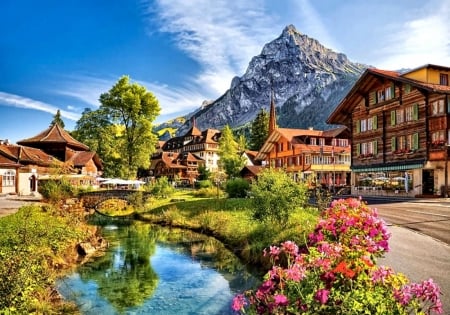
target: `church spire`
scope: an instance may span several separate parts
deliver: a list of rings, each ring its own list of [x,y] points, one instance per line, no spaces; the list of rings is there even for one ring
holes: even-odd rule
[[[276,122],[275,108],[274,95],[274,94],[273,90],[272,89],[271,98],[270,108],[269,119],[269,129],[268,131],[270,135],[277,127]]]

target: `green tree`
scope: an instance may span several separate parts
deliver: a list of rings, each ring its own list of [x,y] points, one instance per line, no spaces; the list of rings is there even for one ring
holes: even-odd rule
[[[250,150],[258,150],[262,147],[268,136],[269,120],[269,114],[262,108],[252,123],[251,127],[250,142]]]
[[[65,125],[62,119],[61,114],[59,108],[54,116],[52,121],[50,125],[52,126],[56,124],[57,124],[62,128],[64,129]]]
[[[305,205],[308,197],[308,191],[306,185],[300,183],[296,183],[287,173],[282,170],[269,168],[264,170],[259,174],[256,182],[251,185],[252,206],[254,218],[262,222],[268,222],[275,226],[286,227],[292,212],[297,208]]]
[[[124,147],[123,126],[114,124],[111,123],[105,111],[101,107],[97,110],[93,111],[87,108],[83,112],[81,118],[77,121],[75,129],[72,133],[72,136],[88,146],[91,150],[96,152],[102,159],[104,170],[104,175],[108,177],[127,177],[128,173],[124,160],[124,155],[119,151]]]
[[[97,111],[84,110],[82,118],[78,121],[74,135],[78,140],[84,142],[97,152],[104,161],[105,173],[109,176],[117,176],[131,178],[136,176],[138,168],[148,168],[151,155],[154,151],[157,137],[152,131],[152,123],[160,112],[160,106],[155,96],[144,87],[136,83],[131,83],[128,76],[123,76],[108,92],[101,94],[100,99],[101,105]]]
[[[245,158],[242,156],[243,148],[239,146],[243,144],[236,141],[230,127],[227,124],[222,131],[221,136],[219,142],[219,147],[218,154],[220,158],[219,162],[224,171],[230,178],[234,178],[239,176],[239,172],[243,169],[245,162]]]

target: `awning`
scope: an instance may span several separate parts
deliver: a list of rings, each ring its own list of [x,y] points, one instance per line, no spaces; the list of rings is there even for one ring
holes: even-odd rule
[[[405,161],[393,163],[391,164],[376,165],[372,165],[352,166],[351,169],[352,171],[357,173],[360,172],[372,172],[395,171],[403,171],[412,169],[416,169],[423,168],[424,164],[424,160],[420,161],[416,161],[410,162]]]

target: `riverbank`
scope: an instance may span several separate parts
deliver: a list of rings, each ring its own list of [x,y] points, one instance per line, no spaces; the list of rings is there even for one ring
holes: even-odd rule
[[[77,314],[77,309],[72,305],[61,300],[58,293],[54,288],[54,282],[60,275],[77,266],[79,259],[77,245],[84,241],[91,242],[97,240],[97,229],[86,224],[84,220],[84,209],[80,208],[69,211],[43,203],[39,200],[18,200],[2,196],[0,200],[0,208],[3,216],[0,220],[0,262],[0,313],[13,314],[35,313],[40,314]]]

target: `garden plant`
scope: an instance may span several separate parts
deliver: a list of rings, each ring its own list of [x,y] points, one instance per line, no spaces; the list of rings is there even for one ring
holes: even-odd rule
[[[377,258],[381,257],[389,250],[388,241],[390,236],[383,221],[378,217],[375,209],[371,209],[359,199],[350,198],[333,201],[328,209],[324,211],[313,233],[309,234],[307,246],[298,246],[295,242],[285,241],[279,246],[270,246],[263,254],[271,258],[272,268],[267,272],[261,285],[255,290],[251,290],[235,296],[232,303],[232,309],[239,314],[378,314],[443,314],[440,298],[440,287],[431,279],[418,283],[410,283],[406,276],[400,273],[396,273],[389,267],[377,265]]]

